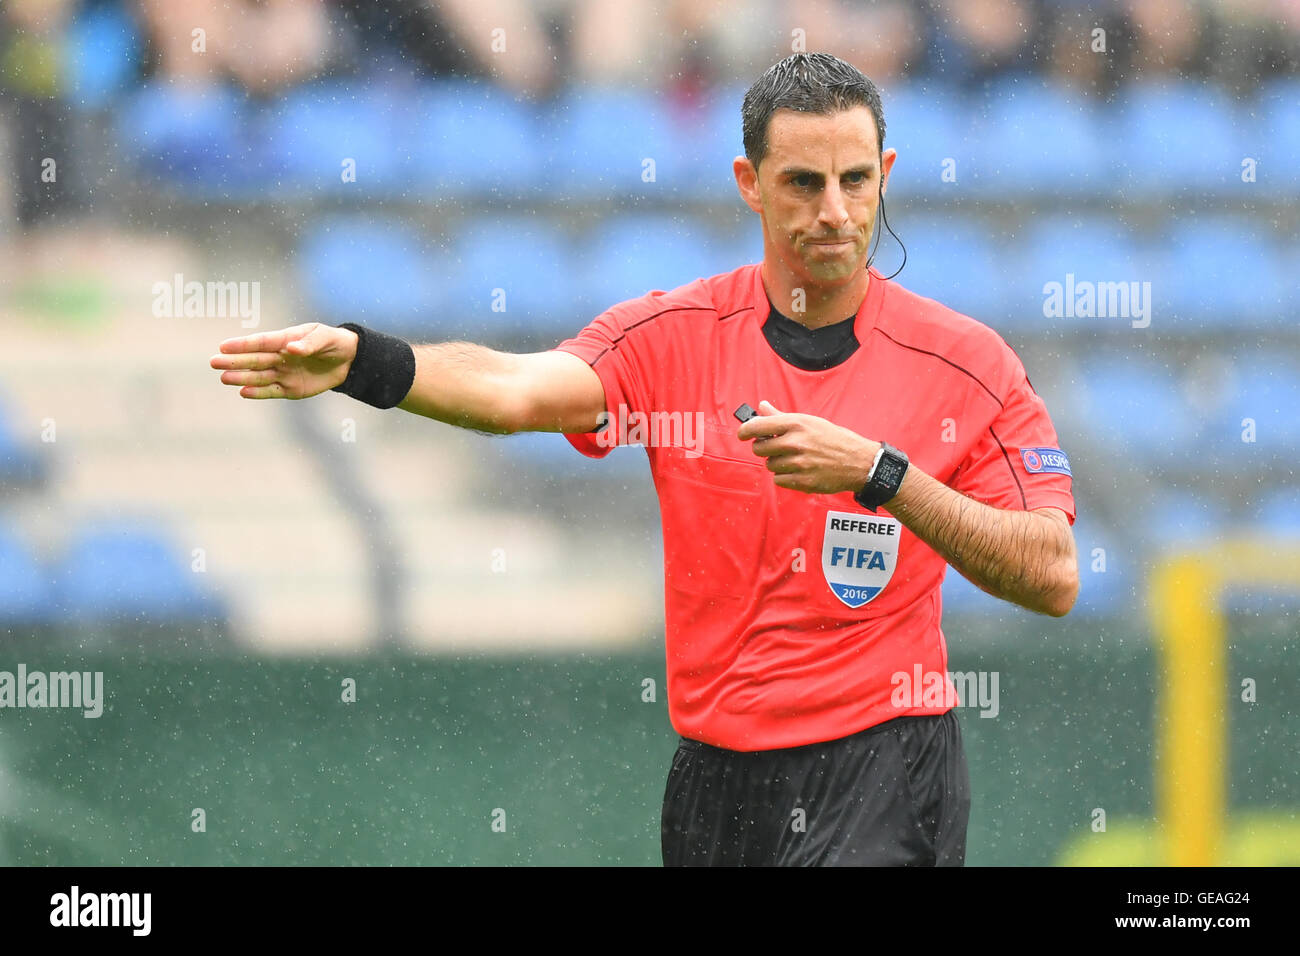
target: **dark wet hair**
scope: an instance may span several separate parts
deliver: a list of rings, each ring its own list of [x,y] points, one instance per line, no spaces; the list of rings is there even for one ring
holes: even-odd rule
[[[795,53],[771,66],[747,91],[742,104],[742,129],[745,154],[756,169],[768,151],[768,129],[772,114],[779,108],[824,115],[860,106],[870,108],[878,131],[878,146],[883,153],[885,124],[880,94],[874,83],[856,68],[838,57],[823,53]]]

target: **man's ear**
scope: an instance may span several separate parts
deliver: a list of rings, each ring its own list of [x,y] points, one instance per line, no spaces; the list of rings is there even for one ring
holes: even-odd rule
[[[887,189],[888,181],[892,168],[897,157],[897,151],[892,148],[884,151],[882,155],[881,190],[882,195]]]
[[[733,171],[736,179],[738,190],[744,202],[756,213],[761,214],[762,209],[761,197],[758,186],[758,175],[756,169],[746,156],[737,156],[733,161]]]

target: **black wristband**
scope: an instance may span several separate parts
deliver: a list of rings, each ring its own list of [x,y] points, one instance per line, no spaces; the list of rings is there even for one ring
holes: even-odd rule
[[[354,323],[343,323],[339,327],[351,330],[358,335],[357,351],[345,380],[333,389],[376,408],[387,409],[398,405],[408,394],[414,382],[416,365],[413,347],[403,339],[370,329]]]

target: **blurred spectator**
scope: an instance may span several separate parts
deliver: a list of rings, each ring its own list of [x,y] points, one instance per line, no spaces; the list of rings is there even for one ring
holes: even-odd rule
[[[996,75],[1033,68],[1032,51],[1038,28],[1037,12],[1027,0],[936,0],[933,10],[937,19],[934,70],[948,80],[977,87]]]
[[[847,0],[791,0],[788,13],[796,25],[807,30],[809,49],[831,53],[851,63],[879,84],[904,76],[924,58],[927,36],[925,19],[917,4],[893,0],[870,4],[854,3]]]
[[[322,68],[330,51],[331,28],[322,0],[231,0],[217,5],[206,0],[136,0],[144,31],[155,57],[155,72],[168,80],[201,86],[231,77],[252,93],[266,94],[310,77]]]
[[[539,98],[555,90],[560,80],[560,48],[554,37],[554,18],[569,5],[568,0],[539,0],[529,3],[524,0],[335,0],[336,15],[345,29],[351,61],[359,69],[397,69],[437,77],[467,77],[492,78],[515,93]]]
[[[55,215],[71,203],[70,168],[73,164],[69,118],[63,81],[64,32],[76,6],[72,0],[10,0],[0,8],[0,76],[7,103],[6,130],[10,160],[7,165],[18,223],[23,229]]]
[[[1207,50],[1208,46],[1206,15],[1199,5],[1180,0],[1126,0],[1126,15],[1132,27],[1134,48],[1129,67],[1129,80],[1147,80],[1165,78],[1191,78],[1208,74]]]
[[[1217,83],[1239,95],[1252,92],[1263,80],[1295,68],[1297,41],[1300,37],[1300,4],[1292,0],[1217,0],[1211,5],[1210,46],[1210,74]]]

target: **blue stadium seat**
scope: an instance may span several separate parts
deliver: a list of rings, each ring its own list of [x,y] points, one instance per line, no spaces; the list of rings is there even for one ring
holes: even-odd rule
[[[1300,77],[1287,77],[1274,81],[1266,87],[1261,98],[1262,131],[1259,137],[1258,160],[1255,185],[1263,196],[1300,196],[1300,164],[1296,158],[1300,156]],[[1245,156],[1255,156],[1255,152],[1246,152]]]
[[[1128,317],[1101,317],[1095,307],[1093,317],[1072,316],[1049,317],[1045,314],[1047,295],[1043,290],[1048,283],[1059,283],[1063,307],[1070,274],[1074,277],[1076,291],[1083,282],[1100,283],[1153,281],[1157,260],[1154,250],[1138,241],[1124,224],[1115,219],[1058,214],[1032,221],[1017,243],[1017,251],[1008,266],[1014,285],[1013,294],[1021,312],[1041,328],[1068,328],[1091,327],[1116,329],[1131,326],[1135,304],[1130,300]]]
[[[66,37],[67,53],[64,62],[64,81],[69,93],[69,101],[80,109],[96,109],[106,106],[129,85],[137,70],[141,42],[134,19],[118,3],[102,3],[97,5],[84,7],[69,26]]]
[[[897,148],[899,156],[891,176],[889,195],[944,195],[945,190],[955,197],[972,158],[974,144],[967,141],[961,96],[958,92],[943,85],[914,83],[897,85],[882,90],[882,105],[886,122],[885,148]],[[945,159],[956,160],[957,183],[945,183],[940,179]]]
[[[907,264],[896,280],[902,285],[924,296],[933,298],[990,326],[997,327],[1004,317],[1006,302],[1006,261],[996,239],[978,225],[964,219],[919,217],[902,224],[895,223],[895,229],[907,250]],[[887,249],[892,262],[896,253],[893,240],[886,233],[881,240],[882,257]],[[882,266],[888,275],[895,266]]]
[[[695,219],[659,214],[617,216],[594,225],[577,249],[574,267],[580,281],[577,301],[594,315],[619,302],[640,296],[654,289],[667,291],[693,280],[733,269],[741,264],[732,259],[726,242],[720,237],[711,235]]]
[[[17,623],[48,623],[53,617],[50,573],[33,555],[25,542],[7,528],[0,528],[0,627]]]
[[[741,107],[747,86],[724,86],[713,90],[709,101],[703,108],[701,117],[693,114],[678,119],[672,130],[676,149],[680,154],[684,182],[671,181],[668,185],[680,189],[685,196],[706,201],[739,200],[732,162],[736,157],[744,154]]]
[[[1167,318],[1161,326],[1191,331],[1201,328],[1291,325],[1292,316],[1286,306],[1295,277],[1286,275],[1267,220],[1213,216],[1177,221],[1171,225],[1169,244],[1152,294]]]
[[[296,262],[302,290],[317,317],[334,325],[349,320],[374,325],[396,333],[438,329],[441,324],[463,321],[463,304],[457,307],[455,294],[456,278],[444,257],[434,255],[418,233],[397,223],[365,218],[337,217],[316,222],[302,241]]]
[[[1206,191],[1233,192],[1240,183],[1241,157],[1250,156],[1256,140],[1237,118],[1238,111],[1224,93],[1199,83],[1137,83],[1124,89],[1109,138],[1109,147],[1118,154],[1119,172],[1112,186],[1195,200]]]
[[[410,150],[413,180],[429,195],[489,194],[498,198],[522,197],[539,190],[544,160],[546,130],[540,124],[533,108],[492,83],[441,79],[423,86],[412,102],[410,127],[400,131],[392,147]]]
[[[188,558],[152,529],[132,522],[104,520],[83,527],[56,565],[54,599],[61,620],[68,622],[143,619],[154,621],[211,619],[221,614],[221,601],[198,587],[188,564]]]
[[[259,122],[268,168],[273,169],[275,194],[386,194],[410,187],[409,146],[400,137],[407,125],[409,105],[399,90],[377,85],[363,85],[342,81],[325,81],[289,91]],[[355,182],[344,182],[344,160],[355,163]]]
[[[1062,197],[1092,194],[1108,180],[1113,152],[1106,144],[1104,117],[1086,97],[1056,87],[1041,77],[1019,76],[994,83],[973,100],[966,119],[971,162],[964,170],[959,164],[956,178],[963,191],[1011,197],[1029,192]]]
[[[248,139],[247,98],[229,86],[195,88],[152,81],[126,100],[118,114],[120,139],[126,152],[140,164],[143,171],[174,185],[186,187],[192,196],[240,197],[260,187],[265,175],[261,156]]]
[[[521,333],[558,333],[566,337],[592,318],[575,300],[578,294],[571,268],[569,249],[556,225],[544,219],[496,216],[471,224],[457,236],[456,247],[459,264],[459,302],[468,319],[491,335]],[[504,291],[504,312],[493,310],[497,289]]]
[[[1094,356],[1084,362],[1079,391],[1082,418],[1091,424],[1092,440],[1122,450],[1136,461],[1146,465],[1185,463],[1203,430],[1203,422],[1186,399],[1179,378],[1166,366],[1125,354]]]
[[[1241,461],[1244,456],[1260,455],[1284,460],[1300,446],[1300,367],[1294,361],[1267,353],[1254,352],[1238,354],[1234,360],[1234,374],[1225,382],[1216,413],[1212,417],[1209,438],[1225,461]],[[1244,422],[1248,418],[1254,425],[1254,443],[1243,441]]]
[[[672,120],[660,97],[649,91],[608,88],[571,89],[546,110],[540,142],[546,150],[545,188],[556,197],[602,197],[620,195],[665,195],[664,185],[685,181],[686,165],[673,145]],[[643,162],[653,158],[655,165],[655,182],[643,182]]]

